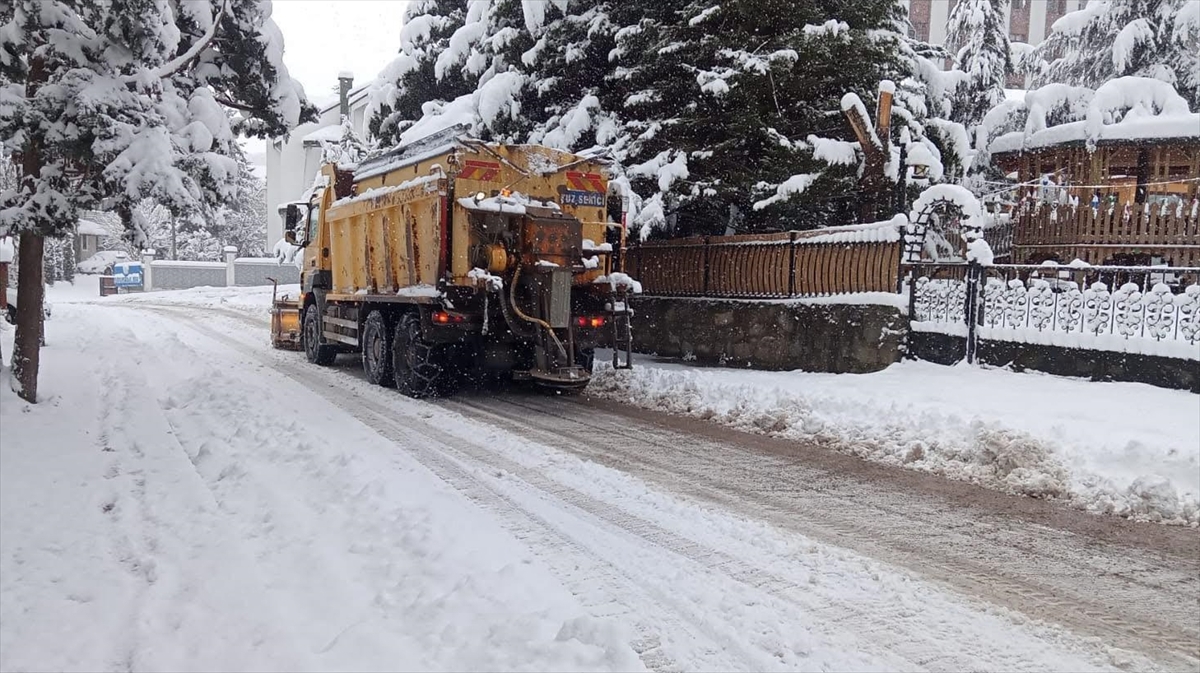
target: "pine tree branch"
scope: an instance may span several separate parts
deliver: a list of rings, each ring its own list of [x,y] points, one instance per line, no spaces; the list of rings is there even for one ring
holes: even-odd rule
[[[254,113],[261,112],[257,108],[234,102],[222,96],[214,95],[214,100],[218,103],[229,108],[245,112]]]
[[[183,54],[160,66],[151,73],[154,78],[163,79],[175,74],[196,57],[213,42],[221,21],[228,10],[228,0],[223,0],[221,7],[207,32]],[[124,78],[128,82],[137,81],[136,75]]]

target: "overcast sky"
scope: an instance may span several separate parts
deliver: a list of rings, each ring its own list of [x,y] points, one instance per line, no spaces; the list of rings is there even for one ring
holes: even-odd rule
[[[285,45],[284,60],[291,76],[303,85],[309,100],[320,106],[336,99],[337,75],[346,69],[355,75],[355,84],[360,85],[372,80],[395,56],[399,48],[399,36],[405,2],[401,0],[274,0],[272,17],[283,32]],[[253,162],[262,162],[263,141],[247,141],[246,146]]]

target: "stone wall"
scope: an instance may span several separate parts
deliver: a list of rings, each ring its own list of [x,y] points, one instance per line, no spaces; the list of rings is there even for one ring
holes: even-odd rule
[[[805,300],[732,300],[689,298],[639,297],[633,303],[634,348],[637,352],[759,369],[846,373],[866,373],[883,369],[899,359],[901,340],[908,323],[898,307],[873,304],[810,303]]]

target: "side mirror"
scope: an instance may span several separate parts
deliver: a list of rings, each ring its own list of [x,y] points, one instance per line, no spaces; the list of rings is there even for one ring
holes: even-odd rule
[[[301,210],[298,204],[289,204],[286,206],[285,221],[285,230],[293,235],[297,225],[301,222],[302,216]]]
[[[284,238],[287,242],[293,245],[297,245],[296,236],[295,232],[293,230],[289,230],[285,232]]]

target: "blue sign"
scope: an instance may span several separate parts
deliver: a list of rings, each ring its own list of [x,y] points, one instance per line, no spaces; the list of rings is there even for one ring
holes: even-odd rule
[[[601,192],[586,191],[580,190],[566,190],[562,193],[561,200],[561,204],[566,205],[596,207],[603,207],[606,205],[605,194]]]
[[[116,287],[129,289],[133,288],[140,289],[143,287],[143,270],[141,262],[134,262],[120,262],[113,265],[113,275]]]

